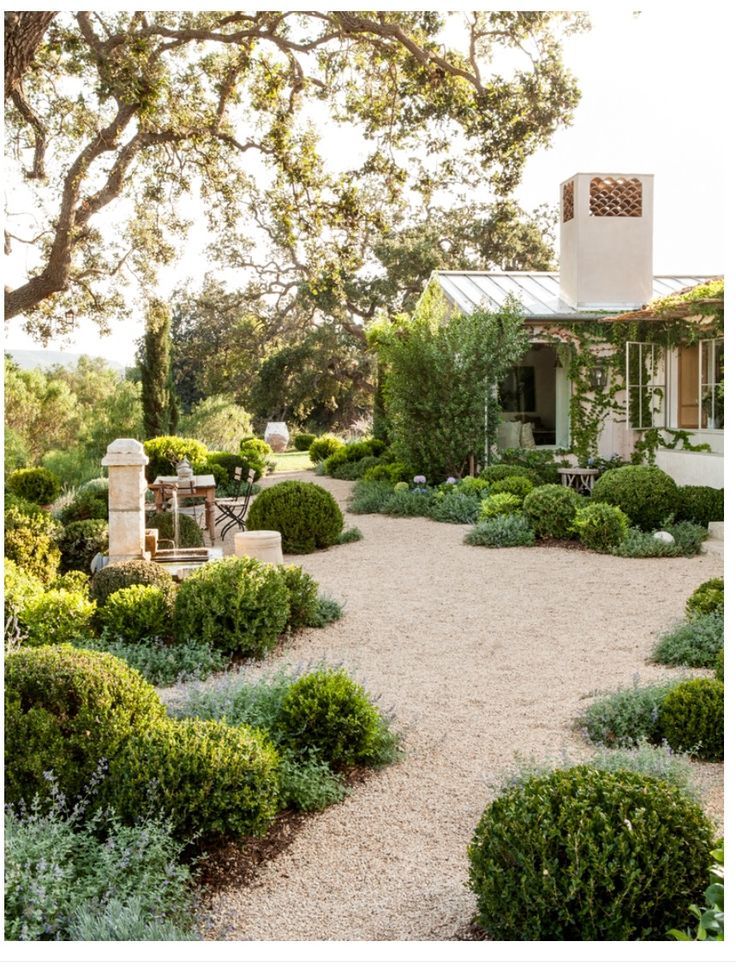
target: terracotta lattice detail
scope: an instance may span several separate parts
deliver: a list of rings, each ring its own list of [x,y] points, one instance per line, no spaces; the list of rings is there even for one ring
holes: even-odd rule
[[[589,203],[591,216],[604,217],[642,217],[642,185],[640,180],[636,178],[595,177],[591,179]]]
[[[571,220],[574,216],[574,184],[572,179],[563,185],[563,196],[562,217],[563,223]]]

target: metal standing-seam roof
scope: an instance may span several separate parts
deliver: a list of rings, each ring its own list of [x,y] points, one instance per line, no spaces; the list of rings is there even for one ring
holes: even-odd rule
[[[496,311],[512,295],[519,299],[525,319],[566,320],[597,319],[617,309],[611,308],[597,312],[589,309],[581,311],[565,302],[560,295],[558,274],[554,272],[475,272],[437,270],[431,277],[438,282],[446,295],[463,313],[470,313],[481,307]],[[653,300],[699,284],[718,276],[654,276],[653,281]],[[622,306],[621,311],[629,307]]]

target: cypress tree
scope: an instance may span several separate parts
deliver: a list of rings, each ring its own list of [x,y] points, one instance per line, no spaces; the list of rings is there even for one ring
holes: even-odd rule
[[[148,302],[145,331],[139,352],[142,388],[142,399],[145,435],[147,439],[174,433],[178,413],[173,397],[171,373],[171,315],[167,303],[157,299],[153,299]]]

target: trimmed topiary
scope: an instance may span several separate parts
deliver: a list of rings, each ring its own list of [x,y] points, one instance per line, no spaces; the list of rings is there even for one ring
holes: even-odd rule
[[[61,483],[57,476],[52,472],[42,467],[22,468],[11,473],[7,480],[6,486],[8,491],[25,500],[42,505],[49,505],[57,498],[61,491]]]
[[[136,560],[118,563],[109,564],[93,575],[89,592],[100,608],[104,605],[109,596],[117,591],[137,584],[154,586],[161,590],[167,595],[173,598],[176,586],[170,574],[159,564],[149,561]]]
[[[479,473],[479,477],[486,482],[490,484],[504,480],[510,477],[519,477],[524,478],[536,485],[541,484],[541,480],[537,474],[531,470],[521,465],[514,464],[496,463],[485,468]]]
[[[699,806],[673,785],[631,771],[610,772],[579,766],[528,779],[524,784],[507,790],[485,809],[469,847],[470,886],[476,896],[479,922],[493,940],[658,940],[672,926],[680,924],[707,881],[713,837],[711,825]]]
[[[30,801],[36,793],[47,798],[53,788],[45,772],[52,772],[59,789],[71,802],[87,788],[103,760],[112,761],[128,738],[139,730],[165,718],[165,710],[154,689],[139,674],[112,655],[73,649],[68,647],[37,648],[9,653],[5,661],[6,802]]]
[[[14,502],[5,508],[4,554],[6,559],[11,559],[22,569],[36,577],[44,584],[50,584],[57,575],[61,556],[57,541],[62,531],[58,523],[36,505],[24,501]]]
[[[175,632],[180,640],[195,638],[212,645],[230,655],[262,657],[273,648],[289,621],[290,609],[290,593],[282,574],[275,566],[245,557],[232,557],[206,564],[186,577],[178,589],[175,606]]]
[[[536,535],[542,538],[565,539],[575,535],[571,525],[582,503],[581,496],[571,489],[561,485],[543,485],[531,491],[524,500],[523,509]]]
[[[176,474],[176,464],[184,458],[188,459],[193,468],[204,465],[207,460],[208,452],[207,446],[202,442],[196,439],[178,437],[170,435],[153,438],[143,443],[144,451],[149,460],[146,469],[146,478],[149,483],[154,481],[159,475],[170,476]]]
[[[480,510],[479,519],[484,520],[492,519],[497,516],[511,513],[520,509],[522,505],[522,500],[517,496],[509,492],[495,492],[482,500]]]
[[[710,522],[724,522],[724,490],[705,486],[694,486],[686,485],[678,487],[678,518],[682,520],[696,523],[707,529]]]
[[[335,544],[343,528],[343,515],[333,496],[323,488],[308,482],[294,481],[284,481],[269,488],[259,494],[251,504],[247,519],[247,530],[272,530],[281,532],[283,551],[287,553],[306,554]]]
[[[103,606],[99,609],[98,620],[105,638],[134,643],[148,638],[165,637],[170,635],[173,627],[173,595],[150,585],[135,584],[111,593]]]
[[[66,571],[76,570],[89,573],[91,561],[97,553],[106,553],[108,546],[108,520],[83,520],[67,524],[59,543],[61,551],[61,570]]]
[[[282,741],[297,753],[314,753],[335,769],[348,766],[381,762],[386,739],[385,722],[362,688],[343,670],[320,670],[301,676],[289,688],[282,701],[276,725]]]
[[[149,726],[130,738],[111,764],[108,793],[109,802],[127,820],[135,820],[139,815],[142,801],[147,800],[168,819],[179,836],[189,839],[197,834],[235,836],[263,834],[278,811],[280,760],[275,748],[263,731],[242,726],[235,727],[216,721],[165,719]]]
[[[532,546],[535,542],[535,535],[528,520],[522,513],[512,512],[479,522],[464,538],[464,542],[470,545],[477,545],[495,548],[501,548],[521,546]]]
[[[276,567],[289,592],[289,616],[287,625],[290,629],[295,630],[308,626],[310,620],[317,611],[318,584],[308,573],[298,566],[285,564]]]
[[[686,613],[688,618],[692,620],[707,614],[719,611],[723,614],[724,606],[724,582],[723,577],[709,579],[697,587],[688,599],[686,605]]]
[[[578,509],[572,523],[572,528],[586,547],[597,552],[609,553],[622,543],[628,532],[629,521],[627,517],[618,507],[603,503],[593,502]]]
[[[329,435],[325,435],[314,439],[309,448],[309,458],[315,464],[325,460],[343,446],[343,441],[335,436]]]
[[[603,473],[595,483],[591,495],[594,501],[607,503],[618,506],[629,518],[632,524],[645,531],[657,529],[671,516],[677,513],[679,506],[678,488],[672,477],[654,466],[638,465],[626,465]]]
[[[196,520],[180,511],[178,515],[179,541],[179,546],[183,548],[196,548],[204,546],[204,534]],[[159,530],[159,539],[175,540],[175,531],[174,516],[172,512],[154,511],[146,514],[146,528]]]
[[[661,707],[660,721],[663,735],[673,750],[690,754],[705,760],[722,761],[724,756],[724,686],[721,680],[708,678],[698,678],[678,684],[665,697]]]
[[[107,495],[102,496],[96,492],[86,491],[77,493],[73,500],[60,511],[59,516],[60,522],[65,525],[82,521],[99,520],[108,520],[108,502]]]
[[[510,476],[510,477],[496,481],[492,484],[492,489],[494,493],[508,492],[516,496],[522,500],[534,489],[534,484],[529,478],[520,476]]]
[[[50,590],[28,600],[17,616],[25,634],[25,640],[27,644],[34,646],[60,643],[92,636],[92,623],[96,608],[95,604],[88,599],[86,595],[78,591]]]
[[[297,433],[294,438],[293,442],[295,451],[308,451],[312,444],[316,439],[316,435],[308,433]]]
[[[368,458],[377,459],[385,450],[385,444],[378,439],[370,438],[349,443],[341,446],[333,452],[324,460],[323,469],[326,475],[331,476],[342,466],[348,463],[355,463],[363,461]]]

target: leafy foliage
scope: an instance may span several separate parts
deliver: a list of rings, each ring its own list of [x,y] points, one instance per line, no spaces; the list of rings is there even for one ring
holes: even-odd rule
[[[348,512],[355,514],[364,514],[381,512],[384,505],[394,493],[392,486],[384,481],[369,481],[357,481],[353,489],[352,495],[347,507]]]
[[[6,622],[9,618],[17,617],[29,601],[40,596],[44,589],[40,580],[20,567],[11,559],[6,559],[3,564],[4,586],[4,605]]]
[[[339,545],[360,541],[364,538],[362,532],[358,527],[350,527],[342,531],[337,541]]]
[[[661,527],[668,517],[673,515],[677,512],[679,504],[678,488],[672,477],[654,466],[629,465],[604,472],[594,485],[592,495],[594,501],[607,503],[618,506],[629,518],[632,524],[644,531],[652,530]]]
[[[294,631],[307,626],[317,609],[318,584],[309,574],[300,567],[295,565],[281,565],[276,568],[287,588],[289,593],[289,616],[287,626]]]
[[[480,509],[480,501],[477,496],[457,491],[451,491],[435,498],[434,504],[429,514],[434,521],[465,524],[472,524],[477,520]]]
[[[195,548],[204,546],[204,534],[196,520],[180,511],[178,515],[179,547]],[[175,540],[175,525],[174,516],[171,511],[147,512],[145,522],[146,528],[159,529],[159,539]]]
[[[483,469],[480,473],[480,478],[491,485],[512,478],[523,478],[536,484],[540,484],[539,476],[533,471],[520,464],[502,463],[496,462]],[[555,484],[559,483],[559,478],[556,478]]]
[[[13,560],[17,566],[36,577],[45,584],[51,583],[57,574],[61,557],[57,541],[60,535],[60,529],[57,523],[43,511],[33,504],[13,501],[8,507],[6,499],[5,519],[4,548],[5,558]]]
[[[171,685],[177,682],[204,678],[225,668],[228,659],[220,651],[207,644],[194,640],[190,640],[177,643],[166,643],[159,638],[147,637],[132,643],[120,637],[104,637],[91,640],[87,639],[82,643],[85,650],[98,650],[115,656],[137,671],[150,683],[161,686]]]
[[[691,533],[686,533],[690,538],[685,540],[691,549],[691,553],[685,553],[676,542],[671,543],[655,538],[653,534],[643,532],[635,527],[630,527],[627,535],[614,551],[617,556],[628,558],[659,558],[678,557],[692,554],[692,546],[697,545],[696,553],[700,551],[700,540],[696,544]],[[674,526],[670,525],[667,530],[674,535]]]
[[[677,685],[676,681],[641,685],[636,682],[632,687],[622,689],[596,700],[588,707],[578,723],[591,742],[604,746],[630,749],[645,741],[659,743],[663,737],[660,719],[660,714],[663,701],[670,691]]]
[[[61,483],[55,474],[44,468],[39,467],[35,468],[19,468],[8,477],[6,484],[6,490],[28,501],[43,505],[51,504],[61,491]]]
[[[341,619],[344,612],[343,605],[334,599],[325,595],[318,595],[316,606],[312,612],[307,622],[307,626],[313,628],[323,628],[337,620]]]
[[[133,644],[148,638],[166,637],[172,632],[173,602],[168,594],[156,587],[149,585],[136,584],[116,591],[109,596],[104,605],[99,611],[98,620],[106,638],[118,638],[124,642]]]
[[[724,843],[722,838],[717,848],[710,853],[716,863],[710,866],[710,883],[703,897],[706,905],[703,909],[694,904],[689,907],[698,924],[694,938],[689,932],[676,929],[669,930],[667,934],[680,941],[723,941],[725,937],[724,916]]]
[[[694,619],[718,611],[723,612],[725,598],[723,577],[716,577],[708,580],[698,586],[687,600],[686,607],[687,618]]]
[[[537,536],[544,538],[564,539],[573,536],[572,525],[582,501],[581,497],[572,489],[559,485],[541,485],[527,495],[523,504],[523,510]]]
[[[317,436],[313,434],[304,432],[295,433],[293,440],[294,449],[297,451],[309,451],[310,448]]]
[[[255,473],[254,480],[257,481],[261,478],[268,468],[271,457],[271,450],[269,445],[261,439],[250,436],[241,439],[239,451],[245,463],[244,475],[249,469],[253,469]]]
[[[432,514],[436,497],[432,490],[412,490],[400,492],[395,491],[386,496],[380,511],[387,515],[410,517],[417,516],[428,516]]]
[[[480,516],[481,520],[494,519],[496,516],[509,514],[520,509],[522,505],[522,499],[510,492],[503,491],[497,491],[482,500],[480,511]]]
[[[209,463],[213,460],[213,453],[236,456],[243,439],[253,434],[251,415],[243,407],[236,403],[234,395],[222,393],[210,396],[194,404],[190,412],[182,418],[178,426],[179,433],[183,436],[199,440],[210,448]],[[241,459],[237,466],[248,468]],[[225,465],[232,477],[232,465]]]
[[[188,459],[193,468],[204,464],[207,459],[207,446],[202,442],[192,438],[185,438],[168,435],[155,437],[144,442],[144,452],[149,460],[146,469],[146,478],[149,483],[153,482],[159,475],[171,476],[176,474],[176,463],[184,458]]]
[[[509,493],[517,497],[522,500],[534,489],[534,484],[529,478],[518,476],[511,476],[507,478],[494,481],[492,487],[494,493]]]
[[[580,766],[536,778],[504,792],[484,812],[469,848],[470,885],[478,901],[479,922],[492,939],[553,940],[655,940],[683,916],[690,901],[703,889],[713,840],[711,824],[697,805],[670,784],[631,772],[608,772]]]
[[[493,518],[481,521],[465,536],[464,542],[471,545],[487,546],[496,548],[535,545],[535,533],[525,515],[517,512],[499,515]]]
[[[698,678],[678,684],[670,691],[662,702],[660,719],[663,735],[673,750],[692,754],[702,759],[723,761],[724,753],[724,688],[722,680],[707,678]]]
[[[343,442],[337,437],[330,435],[325,435],[315,439],[309,447],[309,456],[311,461],[315,464],[328,458],[343,446]]]
[[[61,553],[61,570],[66,571],[75,570],[89,573],[91,560],[98,553],[105,553],[108,548],[108,522],[104,519],[90,519],[71,522],[65,526],[64,533],[59,542]]]
[[[110,595],[121,589],[137,584],[155,586],[166,594],[174,596],[175,588],[171,575],[160,565],[149,561],[136,560],[106,565],[93,576],[90,588],[92,597],[100,607],[104,604]]]
[[[705,486],[691,486],[685,485],[678,488],[679,497],[678,514],[678,519],[695,523],[707,529],[710,522],[722,522],[724,518],[724,490]]]
[[[724,623],[722,613],[712,612],[695,619],[678,625],[659,640],[652,654],[652,660],[661,664],[711,668],[715,666],[718,654],[724,644]]]
[[[250,506],[246,523],[248,530],[272,530],[281,532],[284,553],[308,553],[336,544],[343,527],[343,516],[335,499],[328,491],[311,483],[295,481],[285,481],[270,487],[261,493]]]
[[[333,474],[336,468],[347,462],[358,462],[370,457],[377,458],[385,451],[385,444],[380,439],[371,438],[347,443],[338,448],[327,457],[324,462],[324,473],[329,476]]]
[[[618,507],[603,503],[593,502],[578,509],[572,523],[572,528],[586,547],[598,552],[609,553],[622,543],[628,532],[628,518]]]
[[[78,522],[94,520],[108,520],[108,502],[107,493],[96,492],[88,489],[84,489],[75,494],[72,500],[62,508],[59,514],[59,519],[62,524],[67,525]]]
[[[36,646],[59,643],[92,635],[92,623],[95,613],[95,605],[83,594],[78,591],[50,590],[27,600],[18,615],[18,619],[21,624],[27,645]]]

